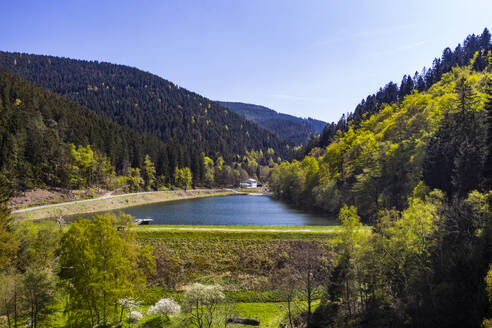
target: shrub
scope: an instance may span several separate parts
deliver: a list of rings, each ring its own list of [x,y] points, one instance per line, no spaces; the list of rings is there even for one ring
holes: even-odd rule
[[[163,298],[160,300],[148,310],[148,314],[150,315],[155,314],[168,316],[171,315],[179,314],[181,310],[181,309],[180,305],[175,302],[172,298]]]
[[[216,285],[204,285],[199,283],[195,283],[185,287],[185,302],[190,305],[200,303],[206,305],[220,303],[224,301],[225,297],[222,286]]]
[[[130,311],[128,319],[129,322],[134,323],[139,321],[142,320],[143,316],[141,312],[134,310],[135,311]]]

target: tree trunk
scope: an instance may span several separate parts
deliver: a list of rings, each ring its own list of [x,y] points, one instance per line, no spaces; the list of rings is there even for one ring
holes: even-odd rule
[[[106,292],[107,291],[103,290],[103,322],[105,325],[106,321]]]
[[[17,325],[17,294],[15,290],[14,295],[14,326],[15,328],[19,327]]]
[[[307,296],[308,310],[306,324],[307,328],[311,327],[310,326],[312,310],[311,311],[312,295],[312,287],[311,276],[312,274],[309,270],[307,277]]]
[[[290,328],[293,328],[292,316],[291,307],[291,300],[289,297],[288,304],[288,312],[289,320]]]

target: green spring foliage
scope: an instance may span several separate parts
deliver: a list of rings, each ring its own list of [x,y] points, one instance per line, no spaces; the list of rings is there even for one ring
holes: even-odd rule
[[[109,322],[117,322],[120,315],[120,309],[117,305],[119,300],[125,297],[130,297],[145,287],[145,277],[153,271],[155,263],[151,256],[151,248],[139,248],[136,243],[134,234],[129,228],[133,220],[132,216],[118,216],[95,216],[92,221],[81,219],[73,223],[63,235],[60,246],[61,252],[60,256],[61,276],[64,281],[69,296],[66,311],[68,315],[68,325],[73,326],[92,326]]]
[[[460,186],[464,195],[472,190],[484,188],[485,160],[487,154],[485,126],[487,112],[483,110],[489,92],[487,83],[492,66],[481,72],[474,71],[472,65],[462,68],[455,68],[450,72],[443,75],[441,80],[424,92],[414,91],[399,103],[387,104],[377,113],[367,117],[357,126],[350,126],[345,133],[339,132],[332,143],[322,150],[315,150],[301,161],[285,162],[273,169],[270,179],[270,186],[275,196],[299,207],[318,209],[335,215],[345,203],[355,205],[363,218],[367,220],[374,219],[379,210],[393,208],[402,210],[408,206],[407,200],[416,186],[423,180],[428,185],[452,193]],[[454,134],[455,146],[446,148],[440,153],[428,148],[431,144],[437,144],[434,140],[448,121],[456,122],[451,130]],[[433,181],[435,175],[431,170],[443,170],[446,165],[451,165],[442,179],[453,181],[456,187],[447,189]],[[474,158],[469,158],[473,165],[466,167],[464,162],[472,152]],[[432,156],[436,152],[440,157],[433,167]],[[438,142],[453,146],[453,140],[446,139]],[[468,126],[456,128],[464,122],[470,122]],[[473,183],[464,183],[474,177]],[[442,155],[443,151],[447,152],[447,158]],[[454,148],[462,149],[455,152]]]
[[[403,327],[477,327],[491,317],[491,304],[486,292],[490,290],[490,243],[492,239],[492,212],[490,208],[492,193],[484,194],[474,191],[464,200],[457,199],[447,204],[443,191],[435,190],[424,195],[410,197],[408,208],[402,211],[386,210],[380,212],[372,232],[357,232],[356,228],[360,223],[356,208],[345,206],[341,209],[342,233],[337,248],[336,264],[330,272],[322,303],[313,316],[311,327],[384,327],[388,326]]]

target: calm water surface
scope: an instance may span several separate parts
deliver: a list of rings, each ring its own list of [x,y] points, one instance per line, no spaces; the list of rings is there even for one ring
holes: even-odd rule
[[[225,196],[202,198],[142,205],[123,209],[116,211],[126,213],[138,218],[153,218],[153,224],[184,225],[245,225],[264,226],[268,225],[287,226],[324,225],[333,225],[337,222],[330,218],[306,213],[292,209],[282,203],[267,196],[239,195]]]

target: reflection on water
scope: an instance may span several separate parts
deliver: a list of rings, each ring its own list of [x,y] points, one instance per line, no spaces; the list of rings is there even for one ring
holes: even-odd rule
[[[235,225],[266,226],[270,225],[287,226],[328,225],[333,225],[337,222],[332,218],[306,213],[292,209],[280,202],[274,200],[267,196],[236,195],[230,196],[211,197],[141,205],[114,211],[130,214],[137,218],[153,218],[153,224],[186,225]]]

